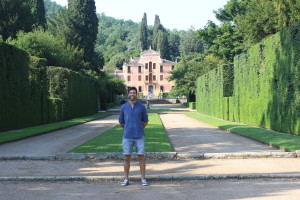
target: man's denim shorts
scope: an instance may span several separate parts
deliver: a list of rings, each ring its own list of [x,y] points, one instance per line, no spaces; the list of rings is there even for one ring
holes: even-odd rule
[[[145,151],[144,138],[135,139],[131,139],[123,138],[122,142],[123,154],[124,155],[131,155],[132,153],[133,146],[137,147],[136,148],[136,151],[137,155],[144,155],[145,153]]]

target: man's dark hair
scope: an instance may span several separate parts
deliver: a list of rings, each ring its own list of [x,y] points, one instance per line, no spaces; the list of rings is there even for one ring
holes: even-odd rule
[[[136,91],[136,95],[138,93],[137,90],[137,88],[136,87],[130,87],[128,91],[128,94],[131,90],[135,90]]]

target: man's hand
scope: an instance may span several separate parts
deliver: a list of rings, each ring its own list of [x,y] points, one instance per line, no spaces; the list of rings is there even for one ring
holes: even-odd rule
[[[147,126],[148,122],[144,122],[143,124],[143,128],[145,128]]]
[[[124,128],[124,124],[122,123],[119,125],[123,128]]]

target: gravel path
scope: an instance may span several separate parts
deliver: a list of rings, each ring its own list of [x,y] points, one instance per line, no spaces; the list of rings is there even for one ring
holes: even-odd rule
[[[281,151],[253,140],[227,132],[218,128],[178,113],[169,113],[167,114],[160,114],[161,119],[168,134],[175,151],[179,153],[227,153],[260,152],[266,152]],[[55,155],[60,153],[64,153],[85,142],[116,125],[118,122],[118,115],[112,115],[112,116],[82,124],[34,137],[18,141],[0,145],[0,156],[10,156],[25,155],[29,156],[48,155]]]
[[[211,125],[202,122],[192,118],[186,116],[182,114],[175,114],[170,113],[166,114],[161,114],[160,117],[164,125],[165,129],[168,134],[175,152],[182,153],[217,153],[250,152],[260,152],[281,151],[279,150],[268,146],[259,142],[225,131]]]
[[[176,200],[198,199],[207,200],[274,200],[299,200],[300,192],[300,181],[288,179],[260,180],[254,179],[252,180],[216,180],[194,181],[183,181],[177,182],[171,181],[161,182],[163,181],[151,182],[148,187],[141,186],[139,182],[132,182],[128,187],[121,187],[119,181],[87,183],[83,182],[60,182],[56,183],[46,182],[41,183],[27,182],[13,183],[15,182],[4,182],[0,183],[0,198],[4,200],[32,200],[36,199],[43,200],[113,200],[117,199],[122,200],[134,199],[153,200],[169,199]]]
[[[296,158],[270,158],[268,159],[262,158],[260,159],[216,159],[194,160],[182,160],[160,161],[147,161],[147,177],[152,176],[188,176],[211,175],[219,175],[223,176],[236,175],[255,175],[282,174],[300,177],[300,159]],[[66,160],[62,161],[42,160],[38,161],[30,160],[15,160],[10,161],[0,161],[0,177],[34,176],[123,176],[123,162],[120,160],[94,161],[70,161]],[[137,160],[131,161],[130,176],[140,176],[139,164]]]
[[[71,127],[45,134],[13,142],[0,145],[0,155],[53,155],[66,152],[83,143],[93,138],[103,132],[115,126],[118,122],[118,115],[111,115],[109,117],[77,125]]]

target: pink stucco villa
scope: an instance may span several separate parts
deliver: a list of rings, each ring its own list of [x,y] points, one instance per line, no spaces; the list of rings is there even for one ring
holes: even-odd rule
[[[169,92],[175,84],[173,81],[168,81],[168,77],[170,76],[170,71],[174,69],[177,63],[164,59],[160,58],[160,52],[152,50],[150,46],[150,49],[146,51],[142,52],[140,57],[131,58],[129,62],[123,64],[123,72],[115,72],[116,77],[124,80],[127,87],[136,87],[138,90],[138,92],[142,92],[144,96],[148,96],[149,94],[153,96],[158,96],[160,92]]]

